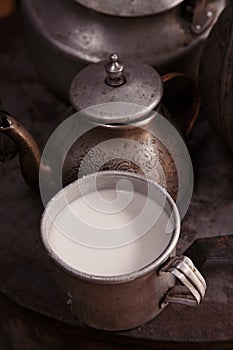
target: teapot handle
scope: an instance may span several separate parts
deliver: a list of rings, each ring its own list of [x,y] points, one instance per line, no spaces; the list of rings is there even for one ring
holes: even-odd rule
[[[193,97],[193,106],[192,110],[193,110],[191,118],[187,128],[185,131],[185,135],[186,137],[190,134],[197,119],[200,111],[201,102],[200,101],[200,96],[196,83],[189,77],[185,74],[180,72],[171,72],[162,76],[162,79],[164,83],[168,83],[167,82],[180,77],[187,79],[191,84]]]
[[[6,111],[1,110],[0,121],[0,134],[3,134],[7,136],[15,142],[18,150],[21,169],[22,174],[25,180],[31,188],[37,191],[39,190],[39,171],[41,155],[39,148],[37,144],[31,134],[27,130],[24,126],[23,126]]]

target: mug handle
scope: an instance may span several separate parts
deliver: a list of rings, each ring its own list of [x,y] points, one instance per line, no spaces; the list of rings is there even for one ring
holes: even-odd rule
[[[189,123],[185,133],[186,138],[190,133],[191,132],[198,117],[200,110],[201,105],[201,101],[199,91],[197,86],[195,82],[189,77],[185,74],[180,72],[171,72],[162,76],[162,80],[164,84],[165,83],[171,80],[182,77],[186,79],[191,83],[193,96],[193,112]]]
[[[169,303],[178,303],[187,305],[191,306],[195,306],[201,302],[204,297],[207,286],[204,278],[196,268],[190,258],[186,256],[182,256],[178,257],[176,256],[169,259],[162,267],[159,271],[159,274],[170,273],[176,277],[183,285],[176,285],[170,289],[161,303],[161,307],[162,307]]]

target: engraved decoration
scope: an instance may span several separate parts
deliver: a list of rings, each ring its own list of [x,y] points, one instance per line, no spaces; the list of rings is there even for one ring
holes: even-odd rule
[[[176,197],[177,192],[177,188],[171,188],[171,177],[173,184],[176,177],[177,177],[175,163],[174,165],[171,157],[164,157],[165,153],[170,154],[159,141],[153,138],[151,140],[150,138],[138,141],[126,138],[122,139],[112,138],[91,146],[91,143],[79,142],[74,144],[69,152],[63,168],[63,184],[66,185],[79,178],[88,174],[100,171],[109,170],[120,170],[142,174],[158,183],[169,190],[173,197]],[[169,164],[164,163],[164,158],[169,159]],[[167,171],[166,167],[170,167],[170,172]]]

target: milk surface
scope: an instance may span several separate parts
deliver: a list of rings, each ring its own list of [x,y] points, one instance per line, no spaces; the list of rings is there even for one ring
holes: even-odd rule
[[[171,239],[171,228],[169,231],[169,223],[171,225],[168,214],[163,210],[163,207],[150,198],[138,192],[133,192],[117,191],[114,189],[107,189],[89,193],[79,198],[68,204],[56,217],[48,235],[48,242],[55,254],[67,264],[75,270],[98,276],[114,276],[126,274],[140,269],[152,262],[161,255],[168,245]]]

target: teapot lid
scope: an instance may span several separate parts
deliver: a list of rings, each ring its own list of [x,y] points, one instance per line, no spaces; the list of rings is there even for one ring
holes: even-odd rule
[[[185,0],[132,0],[100,0],[96,1],[90,0],[73,0],[86,7],[96,11],[102,13],[110,15],[126,17],[137,17],[156,14],[161,13],[170,9],[176,6]]]
[[[132,61],[126,61],[124,65],[119,61],[118,55],[114,53],[110,55],[109,61],[90,65],[86,67],[76,75],[71,84],[70,89],[70,101],[74,109],[78,111],[89,109],[88,117],[94,121],[100,123],[129,123],[141,119],[158,105],[161,100],[163,93],[163,83],[161,77],[155,69],[148,65],[140,62]],[[95,107],[107,105],[105,111],[93,113]],[[107,113],[110,105],[113,110],[111,113]],[[122,112],[122,105],[128,112]],[[130,105],[135,107],[130,112]],[[115,102],[114,108],[110,104]],[[120,108],[117,109],[117,103]]]

